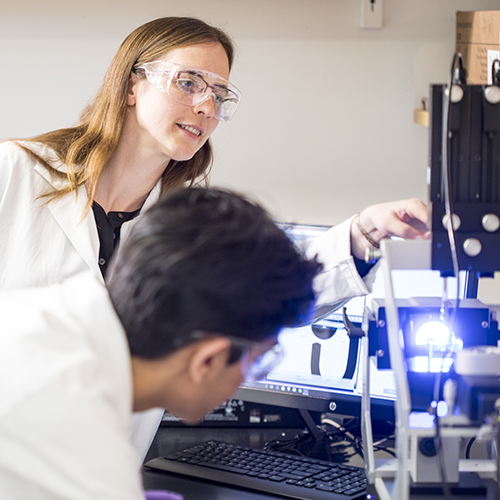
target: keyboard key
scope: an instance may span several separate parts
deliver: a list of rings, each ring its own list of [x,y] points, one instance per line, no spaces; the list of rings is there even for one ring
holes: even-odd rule
[[[214,463],[204,462],[199,462],[197,465],[199,466],[211,468],[225,471],[237,474],[245,474],[248,472],[244,470],[237,468]]]
[[[297,475],[288,473],[280,473],[279,475],[285,478],[290,479],[296,480],[300,480],[304,479],[304,476]]]
[[[319,484],[321,485],[317,485],[316,488],[317,489],[321,491],[333,492],[334,490],[335,489],[331,486],[324,484]]]
[[[352,488],[349,490],[345,491],[345,494],[353,494],[361,492],[365,490],[365,488],[361,487],[355,487],[357,488]]]

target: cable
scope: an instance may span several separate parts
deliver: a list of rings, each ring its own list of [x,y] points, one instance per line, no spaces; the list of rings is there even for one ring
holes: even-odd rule
[[[492,73],[491,72],[492,84],[495,85],[499,85],[500,83],[500,61],[499,59],[495,59],[492,63],[491,69]],[[496,68],[498,65],[498,71]]]
[[[438,463],[439,470],[441,478],[441,484],[443,492],[443,496],[448,500],[451,500],[451,491],[448,483],[446,477],[446,472],[445,468],[443,447],[441,434],[440,430],[440,426],[439,417],[437,413],[437,408],[436,406],[435,421],[436,430],[435,441],[436,455]]]
[[[336,428],[341,432],[345,432],[346,436],[350,438],[352,440],[356,439],[355,438],[350,432],[346,431],[346,428],[337,422],[331,419],[325,418],[323,419],[322,420],[322,424],[326,424]],[[348,422],[351,423],[352,421]],[[355,420],[357,419],[352,419]]]
[[[445,360],[453,355],[451,348],[455,335],[458,311],[460,306],[460,273],[458,261],[458,255],[453,224],[453,215],[451,203],[450,190],[451,180],[449,156],[449,139],[451,138],[450,125],[450,110],[451,98],[457,64],[459,65],[458,73],[460,78],[464,77],[465,71],[463,67],[463,62],[461,54],[455,53],[452,64],[447,87],[447,93],[444,103],[442,125],[442,169],[441,173],[444,203],[445,207],[446,225],[452,261],[453,273],[456,278],[456,289],[455,306],[452,314],[449,313],[450,305],[448,298],[447,283],[447,277],[444,278],[440,320],[450,328],[450,334],[447,344],[442,353],[441,369],[437,372],[433,392],[433,400],[437,403],[440,399],[441,380]]]
[[[465,455],[465,459],[469,459],[470,457],[470,453],[472,446],[474,443],[476,439],[476,437],[472,437],[469,441],[466,448]]]
[[[389,454],[395,458],[397,458],[397,456],[395,452],[389,448],[387,447],[374,446],[374,451],[381,451],[385,452]]]
[[[359,418],[354,417],[343,425],[329,419],[324,419],[321,425],[316,425],[317,429],[321,436],[319,442],[308,430],[292,438],[283,440],[278,439],[270,441],[263,446],[265,450],[279,451],[296,454],[303,456],[314,456],[320,451],[328,460],[338,462],[346,462],[348,458],[358,454],[363,458],[363,453],[359,438],[356,431],[359,427]],[[355,452],[349,455],[343,450],[350,446],[354,447]]]
[[[499,454],[500,446],[500,435],[499,433],[500,429],[500,425],[498,421],[498,415],[497,417],[497,421],[495,424],[495,433],[496,455],[496,481],[495,496],[495,500],[500,500],[500,452]]]
[[[457,281],[456,294],[456,302],[452,319],[449,323],[450,329],[453,333],[456,329],[456,323],[457,315],[460,303],[460,281],[458,255],[452,217],[453,215],[451,204],[450,187],[451,186],[449,156],[449,139],[451,139],[450,124],[450,108],[452,91],[457,61],[460,67],[459,74],[463,74],[463,62],[461,54],[455,53],[452,64],[447,87],[448,91],[444,104],[443,115],[442,144],[442,177],[445,212],[447,220],[447,231],[452,261],[453,271]],[[446,311],[444,302],[443,304],[443,318]]]
[[[460,276],[455,235],[453,224],[450,190],[451,181],[450,176],[449,153],[449,139],[451,138],[450,125],[450,109],[452,90],[458,61],[459,69],[459,78],[463,78],[464,73],[463,62],[461,54],[455,53],[452,64],[447,87],[448,92],[444,101],[442,128],[442,179],[447,231],[450,248],[454,276],[456,277],[456,300],[452,315],[449,314],[449,305],[447,289],[447,278],[445,278],[443,288],[443,294],[441,308],[441,321],[449,326],[450,332],[447,344],[443,352],[442,357],[441,370],[437,373],[434,386],[433,397],[434,401],[438,402],[441,383],[442,372],[444,364],[444,360],[452,355],[451,346],[455,336],[457,315],[460,305]]]
[[[456,330],[458,312],[460,305],[460,276],[457,250],[450,193],[451,183],[451,178],[449,152],[449,145],[451,137],[450,124],[450,106],[453,86],[458,63],[458,75],[460,80],[464,74],[463,62],[461,54],[455,53],[452,64],[447,87],[447,94],[444,102],[442,128],[442,183],[446,220],[446,225],[452,261],[453,273],[456,278],[456,301],[452,314],[449,314],[449,304],[447,290],[447,279],[445,278],[443,290],[443,299],[441,309],[441,320],[448,325],[450,332],[447,344],[442,354],[441,368],[436,375],[433,397],[435,405],[433,411],[435,419],[435,439],[436,455],[440,474],[443,493],[446,499],[451,498],[451,492],[446,477],[442,440],[440,429],[440,419],[437,405],[440,399],[441,381],[445,359],[449,358],[453,353],[451,349]]]

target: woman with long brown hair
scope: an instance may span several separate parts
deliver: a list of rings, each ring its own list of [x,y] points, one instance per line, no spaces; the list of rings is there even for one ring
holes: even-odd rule
[[[112,61],[99,91],[83,112],[77,126],[49,132],[30,139],[5,142],[0,147],[0,290],[51,284],[90,269],[103,280],[108,262],[120,239],[125,237],[132,221],[156,201],[161,194],[183,186],[202,182],[208,174],[213,159],[209,137],[220,121],[231,119],[241,95],[228,79],[234,55],[233,45],[226,33],[197,19],[169,17],[154,20],[138,28],[126,38]],[[152,412],[134,421],[132,438],[140,455],[144,457],[162,413]]]
[[[127,222],[158,199],[160,193],[203,181],[209,172],[212,160],[212,150],[209,138],[221,120],[230,120],[240,98],[240,92],[227,81],[234,56],[233,44],[227,34],[197,19],[172,17],[154,20],[140,27],[127,37],[113,59],[98,93],[82,114],[77,126],[49,132],[29,139],[6,142],[0,146],[0,288],[6,289],[49,284],[89,268],[104,274],[107,263],[120,238],[121,229],[127,230]]]

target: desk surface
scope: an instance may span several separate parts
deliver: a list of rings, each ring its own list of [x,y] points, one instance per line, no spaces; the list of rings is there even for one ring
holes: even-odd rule
[[[156,436],[147,456],[146,461],[156,457],[163,456],[210,439],[224,441],[239,445],[255,448],[263,448],[266,443],[274,439],[292,438],[303,429],[240,428],[182,427],[161,427]],[[143,475],[144,486],[146,490],[167,490],[177,492],[183,495],[185,500],[275,500],[279,497],[238,489],[238,490],[222,485],[203,481],[164,472],[144,470]],[[443,495],[412,495],[410,500],[443,500]],[[356,455],[350,459],[349,463],[356,466],[363,466],[363,462],[360,456]],[[460,500],[480,500],[474,496],[459,496]],[[388,455],[377,455],[380,457],[388,457]]]
[[[303,429],[270,429],[248,428],[171,427],[161,427],[158,432],[148,453],[146,461],[159,456],[163,456],[210,439],[218,440],[255,448],[262,448],[269,441],[279,438],[293,437]],[[173,474],[144,470],[143,474],[144,486],[146,490],[163,489],[177,492],[183,495],[185,500],[235,500],[235,489],[225,486],[185,477]],[[276,500],[277,497],[238,489],[237,500]]]

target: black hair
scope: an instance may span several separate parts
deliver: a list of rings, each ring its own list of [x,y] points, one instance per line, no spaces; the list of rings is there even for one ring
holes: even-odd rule
[[[180,190],[161,199],[138,221],[110,266],[108,289],[113,304],[126,332],[132,355],[148,359],[160,358],[193,341],[192,331],[201,330],[256,341],[274,338],[283,327],[293,326],[304,321],[309,316],[314,299],[312,280],[321,267],[316,261],[306,259],[261,206],[239,195],[225,190],[206,188],[190,188]]]

